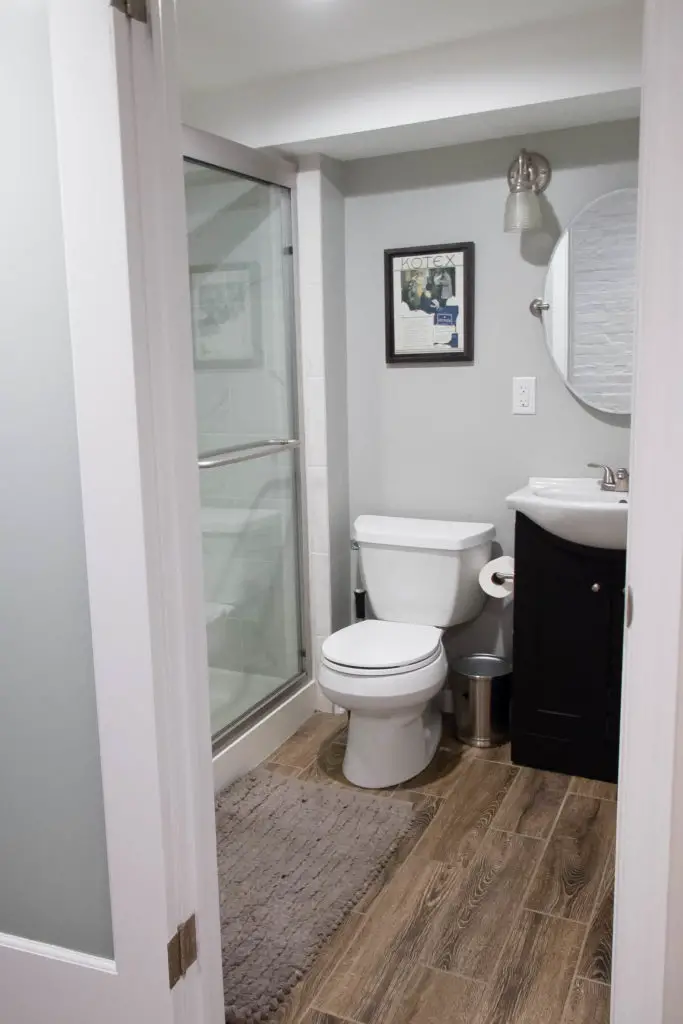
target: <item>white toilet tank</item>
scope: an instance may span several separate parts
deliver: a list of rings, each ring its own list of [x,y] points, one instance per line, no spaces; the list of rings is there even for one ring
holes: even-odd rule
[[[354,536],[359,546],[364,582],[375,616],[383,620],[447,627],[474,619],[483,608],[485,596],[478,583],[479,572],[490,558],[495,529],[491,523],[456,522],[363,515],[354,522]]]

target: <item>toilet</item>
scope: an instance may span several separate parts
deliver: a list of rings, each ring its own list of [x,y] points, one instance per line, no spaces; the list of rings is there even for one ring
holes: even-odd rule
[[[389,788],[416,776],[430,763],[441,738],[441,713],[434,699],[443,687],[447,672],[447,661],[441,637],[443,628],[473,619],[481,612],[485,598],[477,580],[480,571],[489,559],[496,528],[488,523],[456,522],[363,515],[354,522],[354,538],[358,546],[363,580],[376,619],[367,619],[337,631],[323,642],[318,682],[324,695],[334,704],[349,711],[349,726],[343,773],[351,783],[364,788]]]

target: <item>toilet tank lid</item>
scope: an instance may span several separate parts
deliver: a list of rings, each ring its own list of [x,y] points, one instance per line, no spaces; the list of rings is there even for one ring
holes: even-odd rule
[[[354,523],[354,538],[359,543],[377,545],[457,551],[473,547],[493,539],[495,535],[495,527],[489,523],[402,518],[370,515],[360,515]]]

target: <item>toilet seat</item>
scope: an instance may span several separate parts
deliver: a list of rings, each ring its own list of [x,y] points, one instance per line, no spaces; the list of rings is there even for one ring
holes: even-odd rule
[[[445,652],[441,643],[434,656],[418,664],[383,671],[353,668],[332,663],[323,658],[321,662],[318,681],[323,691],[333,703],[351,710],[359,708],[381,712],[396,708],[417,705],[422,701],[426,702],[442,688],[447,668]]]
[[[441,649],[441,630],[435,627],[408,623],[399,623],[382,620],[365,620],[344,628],[329,636],[322,645],[322,659],[331,668],[349,675],[383,676],[413,671],[430,664],[439,657]]]
[[[441,638],[441,630],[436,627],[379,620],[365,620],[343,629],[327,638],[322,646],[319,682],[334,704],[349,707],[349,700],[357,707],[388,709],[429,699],[440,689],[446,674],[446,658]]]
[[[380,669],[371,669],[344,665],[333,662],[323,656],[320,663],[330,670],[339,674],[355,678],[372,678],[380,680],[398,675],[404,675],[428,667],[438,661],[440,656],[440,651],[438,648],[431,656],[421,661],[409,665]]]

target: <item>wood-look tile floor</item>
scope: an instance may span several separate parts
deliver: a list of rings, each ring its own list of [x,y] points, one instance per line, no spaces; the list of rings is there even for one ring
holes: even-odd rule
[[[445,737],[434,761],[422,775],[384,794],[413,802],[416,822],[383,874],[333,936],[279,1014],[280,1024],[609,1024],[616,799],[616,786],[511,765],[509,746],[480,752]],[[265,765],[271,770],[336,785],[348,785],[341,771],[345,739],[344,717],[317,713]]]

